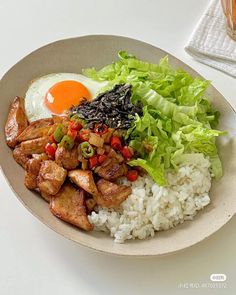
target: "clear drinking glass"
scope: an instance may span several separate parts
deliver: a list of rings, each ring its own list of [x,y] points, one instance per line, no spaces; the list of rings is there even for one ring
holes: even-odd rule
[[[236,0],[221,0],[222,5],[223,9],[226,19],[226,27],[228,35],[235,40],[236,40]]]

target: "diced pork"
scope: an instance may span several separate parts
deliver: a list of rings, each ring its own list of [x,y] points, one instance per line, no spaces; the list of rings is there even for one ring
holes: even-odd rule
[[[79,190],[75,189],[72,184],[67,183],[69,184],[65,184],[57,194],[51,198],[50,205],[50,209],[53,214],[59,218],[76,226],[86,231],[91,231],[93,228],[93,226],[88,220],[85,203],[85,195],[83,190]]]
[[[7,120],[5,126],[5,135],[8,146],[14,148],[17,144],[18,143],[17,138],[23,131],[28,125],[28,122],[24,106],[24,99],[19,97],[16,97],[12,103],[9,111]]]
[[[79,187],[83,189],[87,192],[92,195],[97,195],[98,193],[97,187],[96,187],[93,176],[92,171],[86,170],[77,169],[68,172],[68,175],[72,182],[73,182]]]
[[[37,177],[38,177],[41,165],[41,160],[33,158],[27,161],[26,166],[25,178],[24,182],[26,187],[29,189],[36,189],[37,187]]]
[[[55,156],[55,160],[57,164],[69,170],[75,169],[78,165],[79,163],[78,159],[78,155],[77,146],[76,146],[71,150],[69,150],[61,146],[57,148]]]
[[[63,168],[58,165],[53,161],[49,160],[42,162],[41,166],[37,180],[38,188],[44,193],[48,194],[53,195],[57,194],[65,180],[67,173],[67,171]]]
[[[97,171],[97,173],[100,177],[105,179],[108,180],[115,180],[120,177],[126,174],[127,170],[127,168],[125,164],[120,164],[117,159],[113,158],[110,158],[102,164]]]
[[[17,138],[18,142],[20,142],[37,138],[47,136],[53,123],[53,119],[51,118],[47,118],[45,119],[40,119],[32,122]]]
[[[104,179],[100,179],[97,183],[97,187],[99,191],[100,194],[95,198],[96,200],[98,205],[109,208],[115,208],[119,207],[122,202],[126,200],[126,199],[131,193],[132,192],[131,187],[123,185],[118,185],[114,183],[108,181]]]
[[[27,162],[30,158],[30,156],[23,153],[22,148],[20,146],[16,146],[14,150],[13,151],[13,157],[17,163],[21,165],[25,170],[26,168],[26,164]]]
[[[45,147],[46,145],[49,141],[49,136],[45,136],[43,137],[42,137],[35,139],[24,141],[20,145],[23,152],[24,153],[28,155],[37,154],[43,153],[45,151]]]

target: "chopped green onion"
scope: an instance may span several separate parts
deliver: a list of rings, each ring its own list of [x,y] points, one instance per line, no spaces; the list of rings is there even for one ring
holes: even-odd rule
[[[56,142],[60,142],[64,134],[63,129],[63,125],[61,124],[59,124],[55,130],[53,136],[54,134],[54,138]]]
[[[71,137],[67,135],[64,135],[60,143],[60,146],[62,146],[69,150],[73,148],[74,144],[74,139]]]
[[[82,125],[86,124],[85,123],[83,119],[77,114],[75,114],[71,116],[70,119],[72,121],[76,121]]]
[[[83,157],[85,158],[89,158],[93,156],[94,154],[94,150],[92,146],[91,146],[89,142],[82,142],[80,145],[80,146],[82,153]]]

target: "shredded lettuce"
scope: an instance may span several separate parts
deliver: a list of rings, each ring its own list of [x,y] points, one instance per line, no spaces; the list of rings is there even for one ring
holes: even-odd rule
[[[170,168],[174,168],[181,163],[197,163],[201,162],[204,156],[210,158],[212,174],[218,179],[222,176],[222,166],[218,154],[215,138],[226,133],[212,128],[217,126],[219,118],[219,112],[214,110],[211,104],[205,95],[206,90],[210,82],[198,78],[194,78],[186,72],[180,69],[175,69],[170,66],[167,56],[161,59],[158,64],[149,63],[138,59],[135,56],[124,51],[118,53],[119,60],[105,67],[98,71],[93,68],[84,70],[83,73],[87,76],[98,81],[108,81],[107,86],[102,90],[107,90],[120,83],[128,83],[132,85],[133,92],[132,97],[132,102],[135,103],[139,101],[143,103],[143,116],[136,115],[133,125],[127,132],[127,140],[129,140],[129,144],[138,154],[138,158],[134,159],[129,162],[129,166],[139,166],[146,170],[157,183],[162,186],[166,184],[165,171]]]

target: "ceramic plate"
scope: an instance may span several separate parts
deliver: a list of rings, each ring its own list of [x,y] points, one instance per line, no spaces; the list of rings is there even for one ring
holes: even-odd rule
[[[48,204],[37,194],[26,189],[24,185],[24,171],[13,159],[12,152],[5,143],[4,132],[4,126],[10,103],[16,95],[23,96],[31,80],[46,74],[56,72],[76,72],[80,73],[82,69],[93,66],[99,68],[115,60],[119,50],[126,50],[149,62],[156,62],[168,53],[149,44],[125,37],[96,35],[63,40],[52,43],[41,48],[28,55],[11,68],[4,76],[0,82],[0,124],[1,128],[0,139],[0,164],[9,184],[18,198],[31,213],[56,232],[84,246],[100,251],[112,254],[134,256],[154,256],[172,253],[193,245],[205,239],[224,225],[236,213],[236,183],[235,179],[236,171],[236,145],[234,139],[223,138],[218,141],[219,148],[224,170],[224,177],[218,182],[213,182],[210,194],[212,203],[199,213],[193,221],[189,221],[168,231],[156,233],[154,238],[141,241],[137,240],[129,241],[123,244],[115,244],[109,234],[94,232],[90,233],[84,232],[58,219],[51,214],[48,208]],[[211,85],[208,90],[208,94],[214,105],[221,113],[220,129],[228,130],[230,135],[236,134],[236,117],[233,110],[222,95]],[[175,67],[180,67],[189,72],[194,76],[199,76],[194,70],[173,56],[169,55],[170,63]]]

